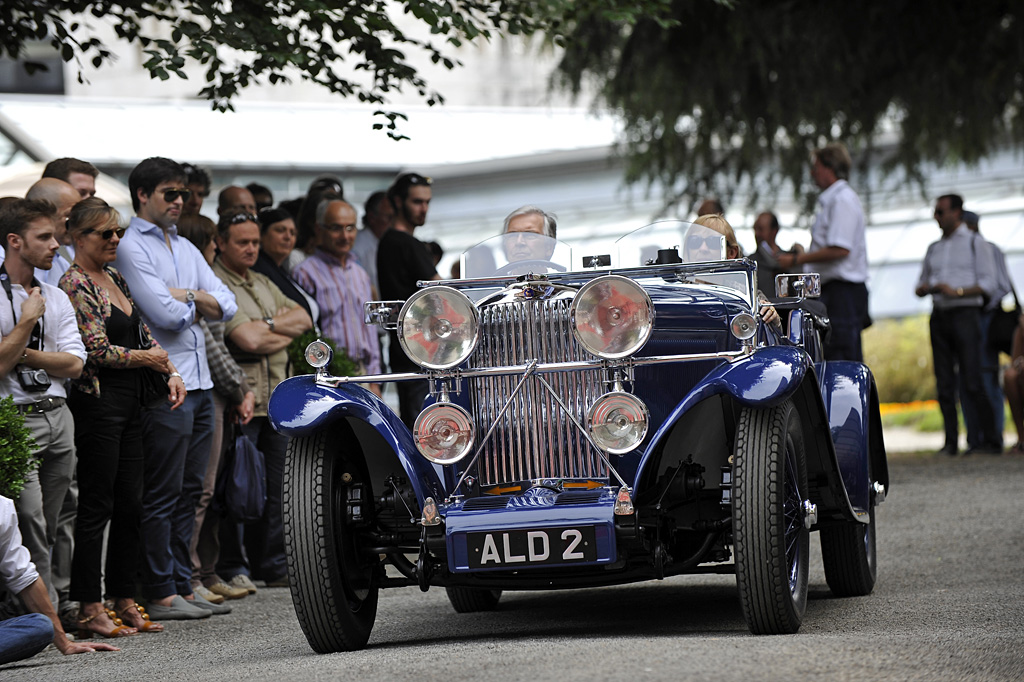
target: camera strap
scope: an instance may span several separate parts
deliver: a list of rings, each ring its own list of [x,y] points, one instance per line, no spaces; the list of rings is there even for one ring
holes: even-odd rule
[[[6,270],[5,264],[0,264],[0,283],[5,291],[11,307],[14,326],[18,323],[17,315],[13,300],[13,294],[9,276]],[[43,325],[43,317],[40,317],[32,331],[27,346],[37,350],[43,351],[44,328]],[[34,276],[30,285],[41,289],[41,285]]]

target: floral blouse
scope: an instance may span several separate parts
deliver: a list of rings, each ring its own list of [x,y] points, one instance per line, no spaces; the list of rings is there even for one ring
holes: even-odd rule
[[[133,350],[125,347],[110,344],[106,332],[106,321],[111,315],[111,303],[107,291],[86,274],[81,267],[73,263],[61,278],[58,286],[67,293],[75,310],[79,328],[87,353],[87,359],[80,377],[72,381],[72,385],[83,392],[99,397],[100,389],[98,374],[99,367],[107,367],[128,369]],[[131,297],[127,283],[117,270],[105,265],[105,270],[130,301]],[[148,339],[152,347],[159,347],[145,322],[140,320],[143,338]]]

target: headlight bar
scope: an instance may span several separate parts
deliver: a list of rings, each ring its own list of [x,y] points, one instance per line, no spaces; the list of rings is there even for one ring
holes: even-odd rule
[[[637,367],[650,365],[713,360],[732,362],[752,354],[754,350],[752,347],[744,347],[739,350],[733,351],[656,356],[634,357],[619,361],[612,361],[599,359],[549,363],[531,363],[481,368],[441,370],[422,373],[404,373],[369,375],[350,377],[317,376],[316,384],[327,386],[335,386],[347,383],[376,383],[421,380],[427,377],[435,379],[454,378],[471,378],[489,376],[520,375],[532,366],[534,373],[542,374],[571,371],[596,370],[627,366]]]

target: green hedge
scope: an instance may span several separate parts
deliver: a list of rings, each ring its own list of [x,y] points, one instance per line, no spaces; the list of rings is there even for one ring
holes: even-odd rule
[[[875,378],[881,403],[910,401],[936,399],[935,383],[927,315],[897,319],[880,320],[863,332],[862,339],[865,363],[869,366]]]
[[[0,400],[0,495],[14,499],[20,496],[27,475],[39,466],[39,460],[32,454],[35,448],[35,443],[28,428],[24,426],[24,418],[17,410],[10,395]]]

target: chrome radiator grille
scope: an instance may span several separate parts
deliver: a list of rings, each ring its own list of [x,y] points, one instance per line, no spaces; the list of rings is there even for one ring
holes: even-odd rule
[[[536,377],[531,377],[502,418],[486,445],[479,461],[478,477],[482,485],[541,478],[606,477],[608,473],[599,456]],[[579,345],[571,330],[569,316],[570,300],[560,299],[505,302],[484,307],[481,311],[481,341],[471,363],[473,367],[520,364],[536,359],[542,362],[552,362],[591,359]],[[587,407],[604,392],[598,371],[576,371],[546,374],[545,378],[572,412],[577,421],[585,426]],[[522,376],[476,378],[470,381],[474,415],[479,435],[483,435],[519,382]]]

